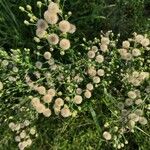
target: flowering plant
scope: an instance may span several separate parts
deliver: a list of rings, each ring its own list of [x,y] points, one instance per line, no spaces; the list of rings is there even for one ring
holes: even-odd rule
[[[149,137],[149,134],[142,129],[144,125],[147,131],[150,106],[149,102],[150,94],[150,41],[147,35],[133,34],[133,38],[130,38],[120,44],[119,35],[115,37],[111,30],[106,33],[101,32],[101,36],[96,38],[92,41],[89,41],[85,38],[81,41],[73,36],[76,30],[76,26],[69,22],[70,12],[65,16],[63,8],[57,3],[50,1],[46,10],[39,18],[34,14],[31,6],[27,5],[26,9],[23,7],[19,7],[20,11],[27,13],[29,21],[25,20],[24,22],[27,26],[34,25],[35,37],[33,38],[37,45],[37,50],[27,48],[11,50],[11,55],[1,48],[0,55],[0,70],[1,74],[0,89],[0,96],[2,100],[0,103],[1,107],[1,120],[5,127],[6,123],[11,132],[8,136],[10,139],[12,134],[20,150],[30,147],[33,141],[37,139],[40,135],[38,132],[38,127],[44,124],[36,125],[37,121],[44,117],[49,120],[55,118],[62,118],[64,121],[68,118],[77,118],[83,113],[90,111],[99,131],[102,143],[109,141],[112,147],[120,149],[128,143],[128,134],[133,133],[138,130]],[[103,117],[102,121],[99,121],[93,108],[96,105],[100,105],[100,112]],[[37,6],[40,10],[47,5],[38,1]],[[1,143],[6,143],[6,139],[2,139]]]

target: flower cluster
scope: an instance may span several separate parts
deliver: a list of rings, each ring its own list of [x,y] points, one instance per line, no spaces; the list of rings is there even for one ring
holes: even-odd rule
[[[123,41],[122,44],[122,48],[118,50],[119,54],[120,54],[122,59],[127,60],[132,60],[130,59],[135,58],[141,55],[142,52],[143,54],[143,50],[141,50],[140,51],[139,46],[142,46],[142,49],[149,49],[150,40],[145,36],[145,37],[142,35],[137,35],[135,32],[134,37],[133,39],[129,39],[128,41]]]
[[[14,133],[15,131],[15,140],[18,144],[18,148],[21,150],[23,150],[27,147],[31,146],[32,142],[32,138],[34,138],[38,136],[36,132],[36,131],[35,127],[28,127],[30,126],[30,122],[29,120],[25,120],[25,121],[21,123],[17,123],[11,122],[9,123],[9,127]]]
[[[130,76],[128,73],[126,77],[125,77],[128,81],[130,83],[134,85],[135,86],[141,86],[139,85],[145,81],[145,80],[149,79],[149,72],[145,72],[141,71],[143,72],[133,71]]]
[[[44,17],[43,19],[41,18],[35,17],[35,16],[32,11],[32,8],[28,9],[29,5],[27,5],[27,10],[24,9],[26,8],[20,7],[20,10],[27,13],[30,18],[29,22],[25,20],[25,24],[28,25],[35,23],[34,24],[36,27],[36,37],[34,37],[34,40],[38,43],[42,40],[47,40],[49,44],[51,50],[55,49],[59,49],[62,56],[63,54],[64,56],[66,50],[70,49],[71,45],[71,43],[69,39],[68,38],[68,34],[73,34],[76,30],[76,26],[70,23],[68,20],[71,14],[69,11],[67,16],[66,14],[64,18],[63,15],[63,13],[58,3],[55,3],[51,1],[48,6],[48,9],[44,12],[43,17]],[[42,5],[44,5],[45,4],[41,3],[40,8],[41,10]],[[37,3],[37,6],[39,6],[39,3]],[[46,56],[49,54],[45,54]]]

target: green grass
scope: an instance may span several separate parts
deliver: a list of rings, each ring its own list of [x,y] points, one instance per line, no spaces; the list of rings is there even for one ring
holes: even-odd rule
[[[122,38],[124,39],[134,32],[145,33],[149,32],[150,26],[150,17],[149,8],[150,4],[149,0],[110,0],[81,0],[83,1],[77,0],[73,0],[69,1],[65,1],[65,11],[71,11],[73,14],[70,20],[77,25],[78,31],[77,33],[81,38],[86,36],[89,39],[93,39],[93,37],[98,36],[101,30],[107,31],[109,30],[113,30],[113,32],[117,34],[120,33]],[[23,22],[26,18],[23,13],[18,10],[19,5],[24,6],[27,4],[31,4],[33,6],[33,10],[35,10],[36,0],[30,1],[25,0],[17,1],[1,0],[0,3],[1,10],[0,11],[0,45],[8,49],[13,47],[13,48],[26,46],[31,48],[34,47],[32,39],[34,34],[32,30],[24,25]]]

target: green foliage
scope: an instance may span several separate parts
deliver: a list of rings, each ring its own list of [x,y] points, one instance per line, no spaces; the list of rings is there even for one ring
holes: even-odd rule
[[[149,0],[110,0],[81,0],[83,1],[78,0],[74,0],[68,1],[64,0],[65,8],[67,11],[71,11],[73,14],[72,18],[72,22],[76,24],[78,29],[78,34],[81,38],[86,36],[88,39],[92,39],[94,37],[99,35],[99,31],[102,30],[106,31],[111,30],[116,34],[120,33],[122,38],[124,39],[130,35],[131,33],[136,32],[142,33],[149,32],[150,26],[150,17],[149,8],[150,4]],[[18,7],[26,5],[27,3],[32,5],[35,10],[36,0],[31,1],[31,0],[28,1],[24,0],[20,1],[8,0],[1,0],[0,3],[0,38],[0,45],[7,48],[24,47],[25,44],[29,48],[34,47],[32,40],[33,32],[30,28],[26,28],[23,22],[26,18],[22,13],[18,12]]]
[[[79,1],[81,0],[75,1],[77,0],[73,1],[66,1],[67,4],[69,3],[69,7],[67,8],[72,8],[73,10],[72,11],[74,15],[74,19],[73,17],[74,22],[77,22],[78,28],[79,26],[80,31],[83,35],[85,34],[90,37],[89,38],[96,36],[99,32],[100,30],[109,31],[107,30],[112,30],[116,33],[120,33],[123,38],[127,37],[130,34],[134,32],[141,32],[148,31],[150,27],[150,21],[147,19],[150,17],[148,12],[148,8],[147,8],[150,2],[141,0],[109,0],[100,0],[102,1],[91,0],[87,1],[85,0]]]

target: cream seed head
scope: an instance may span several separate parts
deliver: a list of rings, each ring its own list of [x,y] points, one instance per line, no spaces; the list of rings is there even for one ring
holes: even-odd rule
[[[61,98],[57,98],[55,101],[55,105],[59,107],[60,107],[64,105],[64,100]]]
[[[129,91],[128,93],[128,97],[132,99],[135,99],[137,96],[135,92],[133,91]]]
[[[93,77],[93,82],[97,84],[100,83],[100,77],[96,76]]]
[[[50,24],[53,25],[57,23],[59,18],[58,18],[57,14],[53,13],[48,12],[50,11],[45,11],[44,15],[44,19]]]
[[[15,139],[16,142],[20,142],[21,140],[20,136],[16,136]]]
[[[78,84],[79,83],[83,81],[83,79],[80,75],[76,75],[74,78],[74,82],[75,80]]]
[[[48,25],[46,21],[42,19],[40,19],[38,20],[36,25],[38,29],[45,30],[48,28]]]
[[[53,98],[56,94],[56,90],[51,88],[52,89],[50,89],[46,92],[51,95]]]
[[[21,127],[21,125],[20,124],[16,124],[15,127],[15,131],[19,131]]]
[[[48,60],[51,58],[51,53],[47,51],[47,52],[44,53],[44,57],[47,61]]]
[[[128,60],[128,61],[132,59],[132,54],[130,53],[125,53],[124,57],[123,55],[122,58],[123,59]]]
[[[141,55],[141,53],[139,49],[136,48],[132,50],[132,55],[136,57]]]
[[[140,35],[136,35],[135,37],[135,41],[139,43],[141,43],[141,42],[144,38],[144,36],[139,34]]]
[[[9,76],[8,80],[14,82],[16,81],[16,78],[11,76]],[[31,83],[27,82],[28,85]]]
[[[140,86],[141,82],[139,79],[133,79],[133,81],[131,83],[135,86]]]
[[[24,150],[26,146],[26,144],[22,142],[21,141],[18,145],[18,146],[20,150]]]
[[[94,89],[93,84],[89,83],[86,85],[87,90],[92,91]]]
[[[19,70],[18,68],[14,66],[13,69],[12,67],[13,72],[17,73]]]
[[[129,41],[123,41],[122,46],[122,47],[127,49],[131,46],[130,45]]]
[[[47,39],[50,44],[54,45],[58,44],[59,40],[59,38],[57,34],[53,33],[49,35],[48,35]]]
[[[59,5],[57,3],[51,2],[50,3],[48,6],[48,10],[51,14],[52,13],[56,14],[60,12]]]
[[[90,58],[91,59],[95,57],[95,52],[91,50],[90,51],[89,50],[87,54],[88,58]]]
[[[33,107],[35,107],[40,103],[40,99],[36,97],[34,98],[32,98],[31,103]]]
[[[71,112],[69,108],[65,107],[61,109],[61,115],[65,118],[69,117],[70,115],[71,117]]]
[[[133,77],[132,81],[129,82],[131,83],[135,86],[139,86],[141,83],[141,81],[137,79],[135,79]]]
[[[47,108],[43,111],[43,115],[46,117],[50,117],[51,115],[51,110],[48,108]]]
[[[100,46],[100,50],[103,52],[107,52],[108,50],[108,46],[105,44],[101,44]]]
[[[48,63],[50,66],[55,64],[55,62],[53,58],[51,58],[48,62]]]
[[[149,72],[142,72],[139,74],[139,78],[142,80],[148,79],[150,75]]]
[[[65,33],[69,32],[71,27],[69,22],[66,20],[62,20],[59,24],[59,30],[64,33]]]
[[[127,98],[125,101],[125,105],[128,106],[134,105],[133,104],[133,99]]]
[[[76,95],[73,100],[75,104],[81,104],[82,102],[82,97],[80,95]]]
[[[95,54],[98,50],[98,47],[96,46],[92,46],[91,50],[95,52]]]
[[[59,106],[57,106],[54,104],[53,108],[56,115],[58,115],[60,113],[61,109],[61,107]]]
[[[127,49],[122,49],[124,48],[118,50],[118,52],[119,52],[121,56],[123,56],[127,53]]]
[[[25,120],[23,124],[25,125],[23,126],[29,126],[30,125],[30,121],[29,120]]]
[[[44,38],[46,34],[46,31],[42,29],[38,28],[36,31],[36,36],[40,38]]]
[[[135,104],[138,105],[142,104],[143,102],[143,100],[141,99],[137,99],[136,101],[135,99]]]
[[[118,104],[117,102],[117,106],[120,110],[124,110],[124,103],[120,102]]]
[[[39,79],[41,77],[41,73],[37,71],[36,70],[33,74]]]
[[[20,127],[22,130],[25,126],[26,127],[24,123],[20,123]]]
[[[141,116],[143,115],[143,110],[139,109],[136,109],[134,112],[136,115]]]
[[[93,67],[89,68],[87,72],[89,75],[93,77],[96,76],[96,72],[95,68],[91,68]]]
[[[27,143],[28,146],[31,146],[32,142],[32,140],[31,139],[27,139],[26,143]]]
[[[62,39],[59,44],[60,48],[63,48],[61,49],[66,50],[70,48],[70,41],[67,39]]]
[[[146,118],[144,117],[139,117],[139,123],[142,125],[146,125],[148,122]]]
[[[9,62],[7,60],[3,60],[1,63],[3,67],[4,67],[8,66]]]
[[[97,75],[100,76],[104,76],[105,73],[103,69],[99,69],[98,71],[97,69]]]
[[[101,55],[97,55],[96,58],[96,62],[101,63],[104,61],[104,57]]]
[[[107,140],[111,140],[112,136],[111,135],[109,132],[105,131],[104,133],[103,131],[103,137]]]
[[[44,107],[46,106],[41,103],[40,103],[38,104],[37,104],[35,108],[38,113],[43,113],[44,112],[46,108]]]
[[[43,96],[43,101],[46,103],[50,103],[52,100],[52,96],[49,94],[47,94]]]
[[[150,93],[150,86],[147,86],[145,90],[147,93]]]
[[[36,88],[38,89],[36,90],[40,93],[38,94],[45,95],[46,94],[46,90],[44,86],[40,86]]]
[[[38,69],[41,69],[42,67],[42,62],[38,61],[37,61],[35,65]]]
[[[53,69],[53,71],[57,69],[58,69],[58,65],[55,64],[50,67],[52,71]]]
[[[12,131],[15,130],[15,123],[11,122],[9,123],[9,127]]]
[[[23,139],[26,137],[26,133],[24,129],[20,134],[20,138]]]
[[[125,109],[124,108],[121,112],[122,116],[127,116],[129,113],[129,111]]]
[[[90,91],[88,90],[86,90],[84,94],[84,95],[87,99],[91,98],[92,95]]]
[[[104,45],[108,45],[110,42],[109,38],[107,37],[103,37],[102,36],[101,41],[102,46],[104,43]]]
[[[132,75],[137,78],[139,77],[139,72],[137,71],[133,71]]]
[[[70,30],[68,32],[72,34],[76,31],[76,26],[72,24],[70,24]]]
[[[139,116],[134,113],[132,113],[128,115],[128,117],[131,121],[132,120],[136,122],[139,121]]]
[[[23,141],[21,142],[23,147],[26,148],[28,145],[29,144],[25,141]],[[21,150],[21,149],[20,148],[20,150]]]
[[[148,38],[144,38],[144,40],[143,38],[141,42],[142,46],[146,47],[150,44],[150,40]]]
[[[135,121],[131,120],[128,122],[128,125],[131,130],[132,129],[135,127]]]
[[[76,91],[76,92],[78,95],[82,94],[82,90],[83,91],[81,88],[77,88]]]
[[[139,97],[140,99],[141,95],[140,90],[137,89],[133,91],[136,93],[137,97]]]

